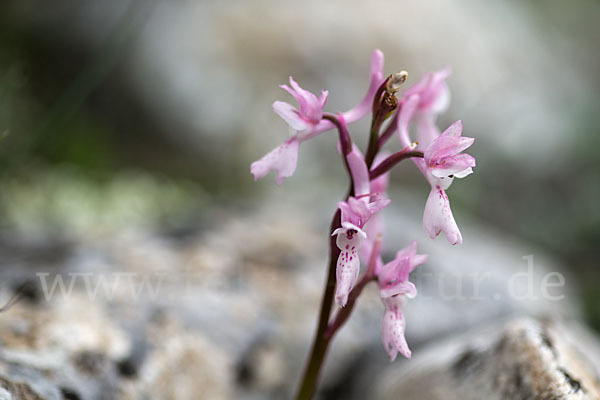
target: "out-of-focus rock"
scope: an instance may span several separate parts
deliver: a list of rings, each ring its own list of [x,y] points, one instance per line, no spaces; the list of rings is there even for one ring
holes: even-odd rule
[[[520,319],[499,324],[462,335],[424,349],[410,362],[391,367],[384,374],[373,386],[379,388],[376,398],[382,400],[392,399],[445,400],[458,399],[462,400],[479,399],[499,400],[506,399],[600,399],[599,379],[591,360],[595,360],[597,367],[600,354],[600,342],[590,343],[590,334],[579,327],[572,329],[573,322],[562,323],[529,319]]]
[[[142,363],[136,379],[131,379],[122,386],[123,392],[122,399],[156,398],[161,399],[193,399],[197,398],[223,400],[231,398],[231,368],[226,354],[218,347],[208,341],[201,335],[186,331],[178,322],[164,315],[157,318],[156,323],[150,326],[148,340],[156,346],[147,356],[146,361]]]

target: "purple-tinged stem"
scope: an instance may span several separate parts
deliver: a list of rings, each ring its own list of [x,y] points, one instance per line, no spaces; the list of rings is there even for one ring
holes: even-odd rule
[[[377,145],[380,149],[387,142],[397,128],[398,117],[399,115],[400,110],[398,110],[394,115],[393,119],[392,120],[386,128],[385,130],[380,136],[378,140]]]
[[[322,118],[330,121],[337,127],[343,156],[345,161],[345,156],[349,154],[352,150],[352,143],[350,135],[344,118],[342,114],[335,115],[327,113],[325,113]]]
[[[419,151],[415,151],[412,147],[408,147],[400,151],[391,155],[379,164],[377,167],[370,171],[370,179],[372,180],[383,174],[387,172],[397,164],[401,161],[405,159],[414,157],[423,158],[424,156],[423,152]]]
[[[377,90],[373,99],[372,112],[372,120],[368,145],[365,157],[365,161],[369,169],[375,157],[379,150],[378,142],[379,132],[381,125],[385,119],[385,115],[390,111],[382,112],[382,108],[387,108],[383,105],[382,96],[386,90],[386,86],[390,78],[388,76]]]

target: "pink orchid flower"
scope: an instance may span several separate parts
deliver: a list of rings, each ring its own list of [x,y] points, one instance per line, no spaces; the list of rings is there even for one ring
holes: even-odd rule
[[[300,144],[305,141],[335,127],[330,121],[322,119],[324,107],[328,97],[328,91],[322,91],[319,97],[310,92],[303,89],[290,76],[290,86],[284,85],[279,86],[291,94],[299,103],[297,108],[286,102],[277,101],[273,103],[273,110],[287,122],[293,135],[281,145],[251,164],[250,170],[256,180],[260,179],[267,175],[269,171],[274,170],[278,173],[275,179],[277,184],[282,184],[285,179],[293,175],[296,169]],[[374,95],[383,81],[383,53],[376,49],[371,56],[370,71],[370,84],[367,92],[360,104],[341,114],[348,124],[360,120],[370,112]]]
[[[457,121],[448,128],[428,146],[424,153],[424,159],[419,161],[420,168],[432,187],[425,206],[423,221],[424,228],[432,239],[444,231],[448,240],[452,244],[462,244],[462,236],[453,216],[450,206],[448,197],[445,191],[451,184],[454,178],[462,178],[472,173],[472,169],[476,164],[475,159],[467,154],[458,154],[473,144],[474,138],[462,137],[462,121]]]
[[[372,217],[392,202],[378,194],[370,193],[370,183],[368,170],[362,155],[357,147],[353,147],[353,149],[346,157],[354,183],[354,197],[349,197],[347,201],[339,202],[338,206],[341,212],[341,227],[335,230],[332,235],[337,235],[336,244],[341,251],[336,265],[336,303],[342,307],[346,305],[349,293],[356,284],[360,270],[360,262],[359,253],[364,239],[368,237],[363,229]]]
[[[299,105],[299,110],[290,104],[282,101],[274,101],[273,108],[276,113],[289,124],[290,127],[297,131],[301,132],[309,130],[317,125],[322,120],[323,110],[328,98],[328,91],[323,90],[318,98],[312,93],[300,87],[291,76],[289,78],[290,86],[280,84],[280,88],[284,89],[294,97]]]
[[[363,198],[358,199],[354,197],[350,197],[347,201],[338,203],[341,213],[341,227],[336,229],[331,236],[337,235],[336,244],[341,251],[337,261],[336,270],[336,303],[341,307],[345,306],[350,292],[356,284],[360,270],[360,264],[359,251],[361,247],[363,239],[367,238],[367,234],[363,229],[365,225],[373,215],[390,204],[390,200],[377,196],[373,196],[373,201],[369,201],[368,196]]]
[[[279,85],[295,98],[299,105],[299,110],[287,102],[277,101],[273,103],[273,110],[287,122],[291,130],[297,132],[282,144],[251,165],[251,172],[254,176],[255,180],[263,177],[271,170],[277,170],[276,183],[281,184],[285,179],[293,174],[296,168],[300,143],[330,128],[331,122],[322,119],[323,109],[328,99],[328,91],[322,91],[319,98],[312,93],[303,89],[290,77],[290,87],[286,85]]]
[[[380,289],[380,295],[385,308],[385,312],[382,324],[382,342],[391,360],[394,361],[398,352],[407,358],[411,358],[411,352],[404,337],[405,327],[405,322],[402,312],[402,308],[406,300],[415,297],[417,293],[416,288],[412,282],[408,281],[410,273],[419,265],[423,264],[426,260],[428,256],[417,254],[417,244],[414,240],[410,245],[398,252],[394,260],[384,265],[380,266],[376,272]]]
[[[423,221],[423,227],[432,239],[444,231],[449,242],[454,245],[462,243],[462,236],[453,216],[446,191],[455,177],[461,178],[473,173],[472,169],[476,164],[475,159],[467,154],[459,154],[464,150],[472,145],[474,138],[462,137],[462,122],[458,121],[451,125],[444,133],[440,134],[435,122],[439,112],[446,108],[449,95],[447,87],[444,81],[450,70],[446,69],[439,72],[427,75],[416,85],[407,91],[403,100],[403,105],[398,118],[398,131],[401,143],[405,146],[409,146],[412,142],[409,135],[409,125],[414,119],[417,126],[417,134],[419,141],[417,149],[424,151],[424,159],[412,158],[414,162],[432,187],[425,206]]]

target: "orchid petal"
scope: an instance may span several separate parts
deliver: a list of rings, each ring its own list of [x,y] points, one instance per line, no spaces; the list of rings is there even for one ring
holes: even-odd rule
[[[425,150],[424,155],[425,160],[429,163],[430,162],[454,156],[468,148],[474,143],[474,138],[466,137],[447,137],[441,136],[432,142],[429,147]]]
[[[329,92],[326,90],[322,90],[321,95],[318,100],[321,109],[323,109],[327,102]]]
[[[291,88],[293,89],[287,91],[295,97],[299,104],[301,114],[308,116],[308,112],[312,107],[310,106],[319,102],[315,95],[308,91],[300,87],[296,81],[295,82],[291,76],[289,78]]]
[[[446,129],[440,136],[445,137],[460,137],[462,134],[463,129],[463,125],[461,120],[457,120]]]
[[[437,72],[426,74],[420,81],[405,92],[405,97],[408,97],[417,94],[419,95],[420,99],[418,107],[419,112],[425,113],[438,114],[444,111],[448,106],[450,97],[448,88],[445,82],[446,78],[451,74],[450,68],[446,68]]]
[[[475,158],[468,154],[459,154],[442,160],[441,164],[438,164],[430,166],[430,170],[433,175],[441,178],[447,176],[453,175],[461,178],[466,176],[473,172],[472,167],[476,166],[476,162]]]
[[[460,172],[455,173],[454,176],[457,178],[463,178],[473,173],[473,171],[471,167],[468,168]]]
[[[323,109],[327,101],[328,91],[322,91],[319,98],[312,93],[300,87],[296,81],[290,76],[289,80],[290,82],[290,86],[284,85],[280,85],[280,88],[284,89],[295,98],[299,105],[299,111],[296,111],[302,119],[304,119],[307,124],[311,125],[315,125],[322,119]]]
[[[349,222],[361,228],[362,229],[372,216],[391,203],[389,199],[373,196],[377,199],[371,202],[366,198],[358,199],[351,197],[346,201],[339,202],[338,206],[341,211],[341,219],[342,223]]]
[[[415,118],[416,125],[417,139],[420,149],[427,149],[431,144],[433,142],[440,136],[440,131],[435,122],[435,116],[431,115],[420,115]]]
[[[409,125],[412,118],[416,110],[416,108],[419,102],[419,96],[415,94],[407,98],[401,108],[399,112],[398,121],[398,132],[401,144],[406,147],[412,144],[409,133]]]
[[[272,106],[274,111],[292,128],[298,131],[304,130],[308,127],[308,123],[301,117],[296,108],[295,108],[290,104],[285,102],[279,101],[275,101]]]
[[[373,196],[377,199],[367,204],[369,211],[370,215],[373,215],[377,213],[386,207],[390,204],[391,204],[391,200],[387,198],[380,198],[377,196]]]
[[[293,96],[297,102],[300,108],[300,112],[302,112],[306,107],[306,100],[304,96],[303,96],[295,90],[284,84],[278,86],[282,89],[283,89]],[[295,85],[295,81],[293,81],[292,77],[290,77],[290,82],[294,82],[294,83]]]
[[[405,248],[397,252],[395,259],[390,262],[383,265],[377,275],[382,298],[388,297],[401,293],[409,295],[416,295],[416,288],[414,292],[411,289],[412,283],[408,284],[409,275],[417,266],[422,264],[427,260],[427,256],[417,254],[417,243],[414,241]]]
[[[370,193],[370,187],[369,172],[366,165],[365,161],[359,151],[353,150],[346,157],[351,174],[354,185],[354,192],[355,196],[358,196]]]

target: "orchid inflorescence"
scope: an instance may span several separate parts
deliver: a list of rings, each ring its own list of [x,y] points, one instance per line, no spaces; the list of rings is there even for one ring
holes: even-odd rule
[[[371,57],[369,90],[360,104],[344,113],[330,114],[323,111],[328,99],[328,91],[324,91],[318,96],[302,88],[290,77],[290,86],[280,85],[296,99],[298,107],[279,101],[273,103],[273,110],[286,121],[292,134],[287,141],[250,165],[255,179],[260,179],[272,170],[276,172],[276,181],[279,185],[296,171],[300,143],[336,128],[339,135],[338,149],[341,153],[352,184],[348,197],[339,203],[332,225],[331,257],[330,268],[335,267],[335,301],[340,308],[336,316],[329,321],[332,294],[326,290],[319,320],[327,322],[326,326],[319,325],[301,391],[312,373],[316,379],[324,353],[313,363],[323,341],[325,349],[333,334],[347,319],[362,288],[370,281],[377,281],[385,311],[382,326],[382,341],[392,361],[399,353],[410,359],[411,353],[404,336],[405,326],[402,308],[407,299],[415,297],[417,293],[415,285],[409,281],[409,273],[426,261],[427,256],[418,254],[415,240],[399,252],[393,260],[385,264],[380,255],[382,236],[382,221],[379,213],[392,202],[386,196],[390,170],[402,160],[411,158],[432,188],[425,204],[422,226],[432,239],[443,231],[451,244],[462,244],[462,237],[451,211],[446,191],[455,178],[462,178],[472,173],[476,163],[473,157],[462,152],[473,144],[474,139],[462,136],[463,124],[459,120],[440,133],[435,120],[449,105],[449,91],[445,81],[451,73],[448,68],[426,75],[399,98],[395,96],[408,75],[404,71],[383,77],[383,53],[376,49]],[[347,126],[370,114],[372,118],[368,147],[364,155],[352,141]],[[403,149],[393,154],[379,150],[395,134]],[[361,260],[367,267],[359,283]],[[305,393],[313,394],[315,382]],[[412,140],[410,130],[414,130],[416,140]]]

